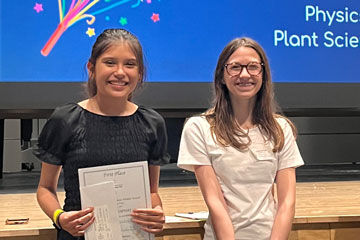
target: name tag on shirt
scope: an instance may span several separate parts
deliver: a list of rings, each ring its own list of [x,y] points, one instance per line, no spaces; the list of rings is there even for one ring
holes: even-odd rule
[[[253,153],[257,160],[275,160],[275,157],[273,152],[269,144],[256,144],[252,146],[250,146],[250,149],[252,153]]]

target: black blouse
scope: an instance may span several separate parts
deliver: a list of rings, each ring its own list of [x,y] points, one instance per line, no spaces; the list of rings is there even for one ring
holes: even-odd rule
[[[167,137],[164,119],[155,111],[144,107],[139,107],[134,114],[127,116],[104,116],[93,113],[86,110],[75,103],[71,103],[55,109],[53,113],[45,125],[39,137],[37,145],[32,152],[42,161],[51,164],[63,166],[64,182],[64,187],[66,194],[64,211],[81,210],[78,175],[78,169],[83,168],[113,164],[143,161],[147,161],[151,165],[161,165],[169,162],[170,158],[166,151],[167,143]]]

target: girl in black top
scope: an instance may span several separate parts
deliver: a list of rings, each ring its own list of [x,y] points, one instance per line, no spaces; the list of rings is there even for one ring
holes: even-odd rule
[[[34,154],[43,162],[40,180],[37,192],[37,199],[42,210],[52,219],[56,211],[61,208],[56,194],[57,184],[61,169],[63,169],[64,177],[64,186],[66,194],[65,204],[63,208],[64,212],[58,215],[55,224],[60,227],[58,234],[58,239],[83,239],[84,232],[94,221],[94,208],[81,209],[78,176],[78,169],[82,168],[121,163],[141,161],[148,161],[152,205],[153,209],[135,209],[131,214],[134,222],[140,224],[143,230],[150,233],[157,233],[162,230],[165,219],[160,198],[158,194],[158,186],[160,166],[170,160],[166,151],[167,139],[164,120],[158,113],[153,110],[138,106],[130,101],[132,93],[143,81],[145,74],[145,70],[141,45],[136,37],[124,29],[107,29],[97,39],[92,49],[92,53],[87,65],[89,75],[88,88],[90,98],[78,103],[67,104],[56,109],[42,130],[37,147],[34,150]]]

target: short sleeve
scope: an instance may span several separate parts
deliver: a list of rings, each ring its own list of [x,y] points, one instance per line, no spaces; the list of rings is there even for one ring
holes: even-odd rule
[[[155,135],[155,140],[151,148],[151,150],[148,161],[150,165],[162,165],[166,164],[170,162],[170,156],[167,152],[167,141],[168,143],[166,128],[165,122],[161,115],[160,115],[154,111],[156,113],[154,116],[153,120]]]
[[[287,121],[283,118],[277,118],[278,121],[283,130],[284,136],[284,145],[282,150],[278,153],[278,157],[279,165],[278,170],[279,170],[292,167],[297,167],[301,166],[305,163],[304,162],[302,158],[298,147],[291,127]]]
[[[183,129],[180,144],[178,160],[178,167],[191,171],[194,171],[194,165],[211,165],[211,161],[209,157],[206,145],[206,137],[205,133],[206,133],[204,129],[210,129],[210,127],[206,120],[202,117],[191,117],[186,123]]]
[[[66,152],[66,146],[69,140],[70,134],[70,128],[65,120],[64,112],[57,108],[50,117],[43,128],[40,135],[38,139],[38,143],[34,146],[33,150],[33,154],[39,159],[44,162],[51,164],[58,165],[63,165]]]

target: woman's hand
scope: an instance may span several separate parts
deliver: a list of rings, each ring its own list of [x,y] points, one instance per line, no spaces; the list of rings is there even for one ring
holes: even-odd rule
[[[159,206],[156,207],[152,209],[135,209],[131,214],[132,218],[133,217],[132,221],[140,225],[143,230],[150,233],[158,233],[162,231],[163,229],[163,225],[165,222],[165,217],[163,209]]]
[[[95,219],[94,214],[94,209],[93,207],[78,211],[74,211],[64,212],[60,215],[58,221],[62,229],[68,232],[73,236],[83,236],[85,232],[85,228],[86,229],[93,223]]]

